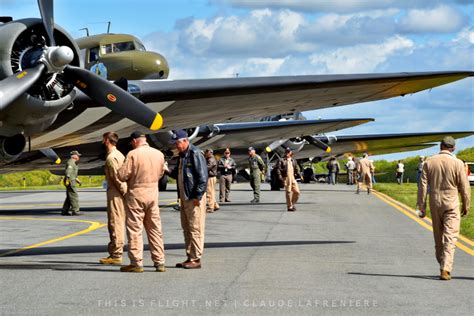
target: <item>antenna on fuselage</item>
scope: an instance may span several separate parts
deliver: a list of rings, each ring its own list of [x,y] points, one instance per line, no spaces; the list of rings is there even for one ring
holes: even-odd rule
[[[86,31],[86,35],[88,38],[89,34],[89,31],[87,27],[79,29],[81,32],[81,30],[85,30]]]
[[[111,21],[108,21],[107,34],[111,33],[110,32]]]

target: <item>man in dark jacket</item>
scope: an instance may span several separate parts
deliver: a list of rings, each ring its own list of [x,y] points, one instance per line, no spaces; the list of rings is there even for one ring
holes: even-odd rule
[[[287,209],[290,213],[296,211],[295,205],[300,195],[300,191],[297,183],[295,178],[299,178],[299,167],[295,160],[292,157],[293,154],[291,148],[286,148],[285,153],[285,158],[280,160],[278,164],[278,174],[280,181],[284,182],[285,188],[285,193],[287,205]]]
[[[187,269],[197,269],[201,268],[201,259],[204,248],[204,237],[206,206],[206,194],[208,177],[207,164],[205,159],[200,149],[189,142],[187,133],[183,130],[178,130],[172,137],[172,141],[179,152],[179,165],[172,171],[170,176],[178,180],[177,181],[180,199],[181,215],[181,225],[183,230],[187,257],[186,261],[176,264],[176,267],[181,267]]]
[[[339,164],[334,156],[332,156],[327,164],[328,174],[328,184],[333,184],[334,186],[337,182],[337,174],[339,173],[340,169],[340,168]]]
[[[207,190],[206,194],[207,198],[207,212],[212,213],[215,211],[219,210],[219,206],[216,200],[215,187],[216,183],[217,169],[217,162],[213,154],[213,149],[206,149],[205,153],[205,157],[207,162],[208,176]]]
[[[233,177],[236,170],[236,164],[234,160],[231,156],[230,148],[226,148],[224,152],[224,156],[218,161],[218,172],[220,175],[219,183],[220,195],[220,203],[226,202],[230,202],[230,194],[231,184],[233,181]]]

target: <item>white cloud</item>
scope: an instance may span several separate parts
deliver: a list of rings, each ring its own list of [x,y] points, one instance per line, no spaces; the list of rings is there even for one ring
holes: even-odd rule
[[[358,45],[350,47],[336,49],[326,53],[318,54],[314,54],[309,57],[312,64],[316,65],[326,73],[348,73],[373,72],[379,65],[387,60],[392,54],[407,54],[414,48],[414,42],[409,39],[399,36],[394,36],[379,44]]]
[[[413,33],[424,33],[426,32],[443,33],[455,32],[461,29],[464,23],[465,18],[462,14],[453,8],[445,5],[442,5],[435,8],[424,10],[420,9],[410,10],[405,17],[402,18],[400,22],[400,30],[404,32]]]
[[[396,8],[417,7],[435,4],[442,0],[419,0],[415,1],[407,0],[333,0],[329,1],[325,0],[213,0],[210,2],[218,3],[222,3],[237,7],[252,8],[272,8],[276,9],[287,8],[297,11],[312,12],[331,12],[342,13],[357,12],[378,9]]]

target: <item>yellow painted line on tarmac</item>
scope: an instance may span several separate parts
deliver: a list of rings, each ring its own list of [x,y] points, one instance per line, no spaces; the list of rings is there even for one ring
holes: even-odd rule
[[[41,204],[32,203],[28,204],[15,204],[5,205],[0,207],[0,210],[7,210],[18,209],[34,207],[36,208],[39,207],[56,207],[61,206],[62,208],[63,203],[47,203]],[[101,201],[94,202],[90,202],[84,201],[86,202],[80,202],[81,207],[82,206],[87,205],[98,205]],[[176,199],[163,199],[162,202],[176,201]],[[31,210],[35,210],[37,209],[33,209]]]
[[[425,228],[432,231],[432,226],[416,215],[415,211],[410,208],[402,203],[382,193],[378,192],[373,192],[375,196],[376,196],[383,201],[388,204],[394,207],[410,218],[412,219]],[[472,249],[463,244],[458,241],[456,244],[457,247],[465,252],[470,255],[474,257],[474,249]],[[468,240],[465,236],[460,235],[460,239],[464,240],[462,241]],[[401,207],[399,204],[404,205]],[[411,212],[407,210],[413,211]]]
[[[98,222],[89,221],[83,220],[61,219],[51,219],[28,217],[20,217],[0,216],[0,220],[22,220],[45,221],[73,222],[90,224],[90,226],[83,230],[70,234],[60,237],[49,240],[35,244],[21,248],[3,253],[0,254],[0,257],[2,257],[21,252],[29,249],[36,248],[49,244],[57,242],[74,237],[85,234],[100,228],[106,226],[106,224]]]

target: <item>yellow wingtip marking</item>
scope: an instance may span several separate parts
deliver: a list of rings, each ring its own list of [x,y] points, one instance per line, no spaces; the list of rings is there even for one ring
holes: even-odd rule
[[[163,120],[162,116],[158,113],[155,118],[151,126],[150,125],[150,130],[154,130],[153,131],[157,130],[161,128],[163,124]]]
[[[59,165],[60,163],[61,165],[61,160],[59,157],[55,162],[55,164]]]

